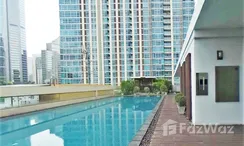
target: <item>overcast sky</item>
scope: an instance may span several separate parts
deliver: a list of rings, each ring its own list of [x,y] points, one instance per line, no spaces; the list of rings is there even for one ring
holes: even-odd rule
[[[55,39],[59,36],[59,6],[58,4],[59,0],[25,0],[25,6],[26,12],[25,10],[26,15],[25,20],[26,18],[26,38],[27,50],[28,56],[32,56],[32,54],[37,54],[42,52],[40,51],[46,49],[46,43],[50,42]]]

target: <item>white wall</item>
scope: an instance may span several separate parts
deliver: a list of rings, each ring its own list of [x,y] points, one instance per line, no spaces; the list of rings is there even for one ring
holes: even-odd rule
[[[193,124],[216,124],[214,123],[222,124],[239,124],[244,123],[243,118],[243,110],[242,106],[243,102],[243,82],[239,90],[242,92],[240,98],[240,102],[224,102],[226,103],[221,102],[215,103],[215,66],[238,66],[243,67],[243,60],[242,56],[243,52],[242,44],[243,38],[241,37],[227,37],[225,38],[206,38],[196,39],[194,45],[195,45],[194,54],[194,63],[195,69],[192,75],[192,80],[193,112]],[[198,72],[204,72],[208,73],[209,82],[209,86],[208,88],[209,92],[208,96],[196,96],[196,89],[195,74]],[[224,60],[217,60],[216,57],[217,50],[223,50],[224,54]]]
[[[242,104],[243,108],[242,112],[243,120],[243,124],[244,122],[244,38],[243,36],[242,47],[242,75],[241,73],[242,80],[241,91],[242,93],[241,94],[243,98],[243,106]],[[243,35],[244,33],[244,28],[243,30]]]

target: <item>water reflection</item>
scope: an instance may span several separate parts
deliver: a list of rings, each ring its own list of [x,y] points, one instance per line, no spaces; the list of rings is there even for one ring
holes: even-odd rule
[[[30,96],[26,96],[12,97],[0,97],[0,109],[15,107],[18,107],[28,105],[37,104],[41,101],[39,101],[39,96],[37,95],[28,95]]]
[[[136,133],[145,121],[147,117],[160,99],[159,97],[143,97],[133,98],[129,97],[127,98],[113,98],[105,99],[94,102],[89,102],[76,105],[59,108],[24,116],[1,120],[1,145],[7,146],[10,145],[33,146],[39,145],[52,146],[88,146],[93,145],[98,146],[126,146],[133,138]]]

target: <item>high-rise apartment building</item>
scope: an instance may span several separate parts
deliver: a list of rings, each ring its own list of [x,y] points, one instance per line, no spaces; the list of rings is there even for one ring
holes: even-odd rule
[[[0,78],[6,81],[10,81],[16,83],[16,84],[21,83],[28,83],[27,60],[26,46],[25,25],[25,9],[24,0],[19,1],[13,0],[0,0],[0,35],[1,40],[0,43],[0,57],[1,61],[0,66]]]
[[[59,61],[60,55],[59,53],[60,49],[60,41],[58,37],[57,39],[56,39],[50,43],[47,43],[46,46],[47,47],[46,50],[42,50],[41,52],[42,66],[42,77],[43,83],[49,83],[50,81],[50,79],[59,79],[59,65],[60,59]]]
[[[40,58],[41,59],[41,55],[39,54],[33,54],[31,58],[32,58],[32,63],[31,61],[30,65],[28,61],[28,66],[31,65],[31,67],[30,67],[32,71],[29,71],[29,67],[28,70],[29,74],[32,74],[32,78],[28,79],[31,81],[36,82],[34,83],[38,84],[37,81],[37,68],[36,64],[38,63],[36,63],[38,59],[36,58]],[[40,69],[41,67],[41,61],[40,62]]]
[[[40,57],[36,57],[35,60],[35,84],[42,84],[43,83],[42,72],[42,58]]]
[[[35,61],[33,61],[33,57],[27,57],[27,61],[28,75],[28,82],[34,82],[33,77],[33,67],[32,69],[33,65],[32,63]]]
[[[80,83],[119,84],[124,80],[136,77],[162,77],[174,81],[172,74],[177,60],[184,37],[185,25],[187,29],[194,7],[194,0],[99,0],[59,0],[60,12],[60,45],[61,73],[60,82],[65,84]],[[188,20],[188,12],[191,13]],[[173,38],[175,34],[180,36]],[[187,14],[183,15],[186,10]]]

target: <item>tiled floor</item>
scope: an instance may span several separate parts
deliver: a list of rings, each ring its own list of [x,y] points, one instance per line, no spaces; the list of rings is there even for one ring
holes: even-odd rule
[[[233,130],[234,134],[233,133],[229,134],[225,134],[218,132],[213,133],[209,132],[208,134],[204,133],[206,130],[204,129],[209,127],[205,127],[201,126],[202,128],[195,126],[196,127],[184,126],[180,126],[179,122],[180,123],[185,123],[186,125],[190,125],[189,121],[186,119],[184,115],[179,115],[177,109],[177,108],[172,95],[170,95],[165,97],[163,105],[161,109],[158,110],[161,110],[160,116],[153,134],[151,139],[150,146],[244,146],[244,126],[234,126]],[[173,127],[169,128],[169,126],[164,126],[162,125],[170,119],[176,122],[177,122]],[[176,126],[176,134],[169,135],[169,131],[173,132],[174,126]],[[195,133],[194,132],[190,133],[186,131],[187,127],[190,127],[189,130],[190,131],[195,128]],[[225,132],[223,127],[218,126],[217,129],[220,129],[221,132]],[[226,130],[227,132],[231,129],[230,125]],[[184,129],[179,127],[185,127]]]

